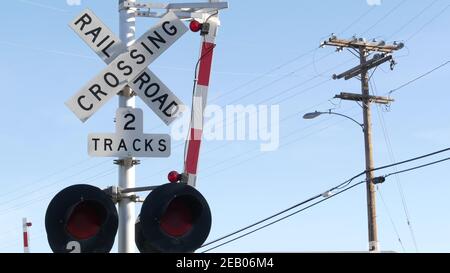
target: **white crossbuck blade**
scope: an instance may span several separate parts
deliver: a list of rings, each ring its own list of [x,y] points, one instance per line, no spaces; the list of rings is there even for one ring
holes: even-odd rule
[[[141,99],[168,125],[176,119],[185,109],[184,104],[146,67],[154,61],[187,31],[187,26],[171,11],[165,16],[153,27],[144,34],[128,49],[98,17],[91,10],[86,9],[70,23],[70,27],[80,36],[91,49],[109,65],[65,103],[70,109],[81,121],[85,122],[109,100],[119,92],[128,84]]]

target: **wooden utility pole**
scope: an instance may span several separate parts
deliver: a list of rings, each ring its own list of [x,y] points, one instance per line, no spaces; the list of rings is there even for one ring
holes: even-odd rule
[[[386,104],[393,102],[393,100],[387,97],[371,96],[369,89],[369,71],[374,68],[388,61],[391,61],[391,70],[395,63],[393,60],[391,53],[404,47],[402,43],[398,44],[386,45],[383,41],[379,42],[367,42],[363,39],[359,38],[354,38],[351,40],[339,39],[333,35],[330,39],[322,43],[322,46],[332,46],[337,47],[337,51],[343,50],[344,48],[355,51],[355,55],[359,55],[359,65],[339,75],[333,75],[333,80],[342,79],[349,80],[359,75],[361,82],[361,94],[343,93],[335,97],[344,100],[350,100],[360,102],[363,108],[365,155],[365,161],[367,188],[368,233],[369,243],[369,252],[380,252],[378,240],[376,217],[376,195],[375,186],[373,182],[374,177],[373,172],[374,167],[373,160],[372,130],[371,111],[371,103]],[[373,52],[378,52],[371,60],[366,60]]]

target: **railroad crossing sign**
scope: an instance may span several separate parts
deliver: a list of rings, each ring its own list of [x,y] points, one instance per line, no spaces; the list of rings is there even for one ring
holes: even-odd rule
[[[87,9],[78,16],[71,22],[70,26],[96,54],[109,65],[66,102],[69,109],[84,123],[109,100],[128,84],[137,95],[168,125],[176,119],[185,109],[184,105],[169,89],[163,82],[146,67],[154,61],[187,31],[187,27],[173,12],[169,12],[153,27],[146,32],[132,45],[128,49],[100,19],[91,11]]]
[[[123,107],[125,108],[118,108],[116,115],[116,134],[90,134],[88,137],[88,155],[95,157],[170,157],[170,135],[158,134],[143,134],[143,113],[141,109]]]

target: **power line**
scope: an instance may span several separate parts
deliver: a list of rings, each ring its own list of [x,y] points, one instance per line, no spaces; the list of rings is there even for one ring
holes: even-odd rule
[[[8,190],[7,192],[0,195],[0,198],[7,195],[10,195],[11,191],[15,191],[22,190],[25,188],[29,187],[31,185],[35,185],[38,183],[45,181],[54,176],[65,172],[68,170],[83,164],[89,160],[84,159],[86,160],[82,160],[69,166],[58,170],[48,175],[42,177],[36,180],[27,186],[23,187],[24,186],[21,186],[14,190]]]
[[[354,25],[361,21],[362,19],[366,18],[368,14],[375,10],[375,6],[371,6],[367,11],[362,14],[355,20],[349,25],[339,32],[338,34],[342,34],[352,27]]]
[[[0,210],[0,216],[5,215],[15,210],[24,208],[37,203],[38,202],[45,200],[52,195],[58,192],[60,190],[56,190],[58,191],[48,192],[44,193],[31,200],[27,200],[23,202],[19,203],[13,204],[13,206],[2,210]],[[110,168],[110,169],[90,177],[86,178],[78,183],[80,183],[80,184],[92,182],[93,181],[100,178],[109,176],[115,172],[114,168]],[[40,189],[30,193],[28,193],[24,196],[26,196],[40,190]]]
[[[390,176],[404,173],[409,172],[420,169],[430,166],[442,163],[450,160],[450,157],[446,158],[429,163],[425,164],[410,168],[399,171],[398,171],[391,173],[388,174],[384,176],[385,178],[390,177]]]
[[[306,84],[307,83],[319,78],[319,76],[313,76],[313,77],[294,85],[275,94],[267,98],[261,100],[255,103],[256,105],[261,104],[265,102],[267,102],[275,98],[279,97],[280,94],[283,94],[296,89]],[[290,95],[290,96],[284,98],[278,101],[274,102],[274,104],[281,104],[281,103],[293,98],[294,97],[301,95],[309,91],[319,87],[331,81],[332,81],[331,77],[330,79],[325,80],[318,83],[310,87],[308,87]],[[349,59],[325,71],[326,72],[331,71],[336,68],[341,66],[353,60]],[[253,90],[251,93],[255,93],[263,88],[258,88],[260,89]],[[224,125],[230,125],[235,120],[228,122]],[[223,121],[219,122],[221,123],[216,124],[216,126],[222,125]],[[233,100],[230,104],[237,102],[239,100]],[[241,118],[236,121],[238,121],[242,120],[242,118]],[[242,98],[246,96],[246,95],[242,97],[240,98]]]
[[[283,217],[273,221],[265,225],[232,239],[213,247],[208,249],[202,252],[208,252],[212,250],[247,236],[258,231],[295,215],[341,194],[367,182],[365,180],[357,183],[352,186],[348,185],[343,189],[336,193],[332,193],[334,190],[339,189],[339,185],[334,187],[330,190],[324,193],[331,193],[331,195],[306,207],[296,211]],[[205,247],[218,242],[242,232],[263,223],[289,211],[300,206],[304,205],[317,199],[324,196],[323,193],[314,196],[293,206],[292,207],[270,216],[262,220],[248,226],[240,229],[227,235],[214,240],[202,246],[201,248]],[[387,174],[382,177],[386,178],[392,175],[408,172],[419,169],[438,164],[450,160],[450,157],[444,159],[425,164],[397,172]],[[378,170],[391,167],[390,165],[388,165],[377,168]],[[417,157],[403,162],[414,160],[420,157]],[[431,155],[429,154],[422,156],[422,158]],[[356,178],[354,177],[349,180],[350,182]],[[366,172],[362,172],[358,177]],[[340,185],[346,184],[345,182]],[[395,164],[399,165],[400,163]]]
[[[432,17],[432,19],[427,22],[418,30],[406,39],[408,41],[412,39],[416,36],[421,32],[429,25],[441,16],[450,8],[450,5],[448,5],[437,14],[436,15]]]
[[[407,23],[403,25],[398,29],[395,31],[387,38],[388,40],[403,30],[414,21],[417,19],[424,13],[438,2],[440,0],[435,0],[430,4],[428,5],[424,8],[418,13],[413,16]]]
[[[388,94],[391,95],[399,90],[429,75],[447,65],[450,64],[450,61],[446,61],[446,62],[436,67],[429,71],[422,74],[402,85],[389,91]]]
[[[402,184],[398,175],[396,174],[395,179],[398,191],[400,195],[401,200],[404,213],[406,218],[406,222],[408,226],[410,233],[416,252],[419,252],[418,246],[411,219]],[[394,154],[390,137],[387,129],[386,122],[382,113],[380,110],[381,106],[378,105],[377,109],[377,113],[379,117],[381,124],[383,134],[386,145],[390,159],[392,163],[396,163],[395,155]],[[372,81],[372,89],[376,96],[377,94],[377,90],[376,85],[374,81]],[[395,166],[393,170],[397,170],[397,166]]]
[[[247,236],[258,231],[268,227],[295,215],[306,210],[318,205],[330,199],[340,195],[343,193],[348,191],[362,184],[366,184],[366,181],[362,181],[358,183],[340,191],[332,195],[314,203],[306,207],[296,211],[281,218],[271,222],[254,230],[251,231],[218,245],[208,249],[202,252],[203,253],[208,252],[215,249],[225,245],[242,238]],[[207,245],[202,246],[203,247]]]
[[[385,208],[389,219],[395,233],[397,237],[397,239],[404,253],[406,251],[399,233],[394,221],[391,214],[386,202],[381,191],[377,185],[377,192],[379,195],[383,205]]]
[[[253,224],[244,228],[243,228],[237,232],[230,234],[219,239],[217,239],[204,245],[203,247],[210,245],[216,242],[227,238],[250,228],[257,225],[267,221],[284,213],[300,206],[304,204],[305,203],[312,201],[322,196],[323,193],[316,195],[305,201],[303,201],[295,205],[290,208],[277,213],[263,220],[262,220],[255,224]],[[357,175],[334,187],[327,191],[325,192],[331,192],[335,190],[343,189],[343,185],[347,185],[357,178],[366,173],[362,172]],[[301,139],[297,139],[297,140],[285,144],[284,146],[288,145]],[[256,157],[263,155],[264,154],[260,154]],[[326,129],[329,127],[325,128]],[[218,172],[214,173],[215,174]]]
[[[250,80],[228,91],[221,95],[215,97],[212,101],[216,101],[218,99],[228,95],[245,87],[263,78],[268,75],[273,73],[278,70],[303,58],[311,54],[315,51],[315,48],[299,55],[284,63],[275,67],[275,68],[271,69],[265,73]],[[286,74],[291,76],[291,73]],[[285,74],[283,77],[286,76]]]
[[[69,12],[68,10],[59,8],[54,6],[44,4],[33,1],[27,0],[17,0],[20,2],[31,5],[37,7],[43,8],[51,10],[65,13]]]
[[[314,53],[317,49],[317,47],[315,47],[303,53],[284,63],[273,68],[266,72],[230,90],[221,95],[216,96],[216,97],[211,100],[213,102],[222,97],[226,96],[239,90],[265,77],[266,76],[271,74],[276,71],[305,57]],[[348,26],[342,32],[347,30],[357,23],[359,22],[360,18],[362,18],[375,8],[373,7],[368,10],[370,11],[365,11],[358,19],[354,21]],[[162,124],[151,129],[151,131],[158,129],[162,127]],[[285,77],[292,74],[292,71],[287,74],[281,77]],[[313,65],[315,64],[315,60],[312,60],[314,61],[308,65]],[[324,57],[325,58],[332,55],[333,54],[329,54]]]
[[[281,119],[280,122],[281,123],[294,117],[298,117],[299,114],[301,114],[306,111],[317,107],[329,101],[330,100],[326,100],[322,102],[315,105],[296,112]],[[207,166],[208,169],[215,166],[228,162],[233,158],[239,157],[255,150],[252,149],[245,153],[240,154],[231,158],[229,158],[216,164],[212,166]],[[315,126],[316,125],[320,124],[332,118],[331,116],[330,118],[326,118],[319,122],[313,124],[309,126],[301,128],[300,130],[295,130],[294,133],[297,133],[305,130]],[[207,155],[212,153],[213,152],[229,146],[228,142],[224,144],[207,151],[203,153],[203,155]],[[141,180],[145,180],[154,177],[159,174],[165,172],[163,171],[167,171],[165,168],[161,170],[153,173],[149,176],[147,176],[141,179]],[[176,148],[181,147],[180,145],[176,145]],[[222,123],[218,123],[214,126],[218,126],[216,125]],[[262,128],[268,128],[266,127],[268,126],[264,127]],[[289,134],[288,136],[289,136],[293,134]],[[228,122],[227,125],[229,124]]]
[[[323,196],[323,193],[316,195],[289,208],[281,211],[270,216],[262,220],[250,225],[240,229],[227,235],[214,240],[203,245],[202,248],[215,243],[223,240],[251,228],[263,223],[289,211],[293,209],[315,200]],[[446,152],[450,150],[450,148],[442,150],[409,159],[404,161],[379,167],[370,171],[373,171],[385,169],[404,164],[428,157]],[[367,171],[363,171],[342,183],[336,186],[325,192],[326,193],[330,193],[336,190],[343,190],[347,189],[354,180],[359,177],[365,174]],[[405,170],[398,172],[389,174],[383,177],[387,178],[390,176],[395,174],[407,172],[440,163],[445,161],[450,160],[450,158],[446,158],[448,159],[441,160]],[[367,181],[363,181],[364,184]]]
[[[230,166],[220,169],[217,171],[211,173],[207,173],[207,176],[203,177],[204,179],[215,176],[219,173],[229,170],[233,167],[241,165],[248,162],[248,160],[253,159],[264,156],[270,154],[268,153],[260,153],[246,159],[242,161],[236,162]],[[286,142],[280,145],[281,148],[288,147],[292,144],[311,136],[323,131],[339,123],[344,122],[344,120],[341,120],[341,121],[331,124],[323,128],[319,129],[319,130],[306,135],[303,135],[300,137],[288,142]],[[315,126],[315,125],[323,123],[329,119],[325,120],[321,121],[307,127],[308,128]],[[289,136],[302,131],[304,130],[297,130],[290,134],[289,135]],[[215,165],[220,165],[229,161],[231,160],[229,159],[226,160],[221,162],[220,163]],[[240,156],[248,154],[251,151],[247,151],[247,152],[240,155]],[[234,156],[230,159],[235,158]],[[328,118],[331,119],[333,118]],[[257,150],[252,150],[255,151]]]
[[[443,153],[450,151],[450,148],[446,148],[441,150],[413,158],[392,164],[387,165],[370,170],[372,171],[376,171],[384,169],[389,168],[396,166],[401,165],[415,161],[429,157]]]
[[[14,196],[13,198],[1,203],[0,202],[0,206],[7,204],[32,194],[42,190],[43,189],[48,188],[65,181],[68,179],[78,176],[81,174],[98,167],[108,162],[110,160],[106,160],[87,168],[67,177],[62,178],[50,183],[46,184],[42,186],[39,186],[39,188],[31,190],[18,196]],[[10,191],[8,195],[11,195],[11,191]],[[33,186],[35,185],[31,185],[29,186]]]
[[[368,32],[378,25],[380,23],[386,18],[389,16],[404,4],[406,3],[406,0],[404,0],[401,2],[389,11],[384,15],[377,21],[367,29],[363,32],[362,31],[362,35],[366,34]]]
[[[289,76],[294,74],[295,73],[303,70],[307,68],[315,63],[315,61],[313,61],[299,68],[292,71],[287,74],[268,83],[261,87],[251,91],[248,93],[235,99],[228,103],[231,104],[236,103],[236,102],[241,100],[261,90],[271,86],[274,84],[283,80]],[[334,53],[330,53],[320,58],[318,61],[322,60],[332,55]],[[313,79],[317,78],[317,76],[316,76],[312,78]],[[311,79],[307,80],[307,81],[311,80]]]
[[[419,252],[418,246],[411,219],[403,188],[399,175],[395,175],[395,179],[398,191],[400,195],[401,200],[404,213],[406,218],[406,222],[408,226],[410,233],[416,252]],[[379,117],[388,153],[392,163],[396,163],[394,152],[392,147],[392,143],[388,132],[386,122],[383,115],[381,109],[380,111],[381,106],[377,104],[377,113]],[[375,95],[378,95],[377,88],[375,82],[376,81],[372,81],[372,89]],[[394,167],[394,170],[397,170],[397,167]]]

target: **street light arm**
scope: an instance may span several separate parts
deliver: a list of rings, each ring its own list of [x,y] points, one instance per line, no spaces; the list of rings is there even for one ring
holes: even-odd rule
[[[363,124],[352,118],[346,115],[334,112],[333,113],[330,109],[328,112],[323,112],[323,114],[327,114],[340,116],[348,119],[352,121],[357,124],[364,130],[365,128],[364,124]]]

